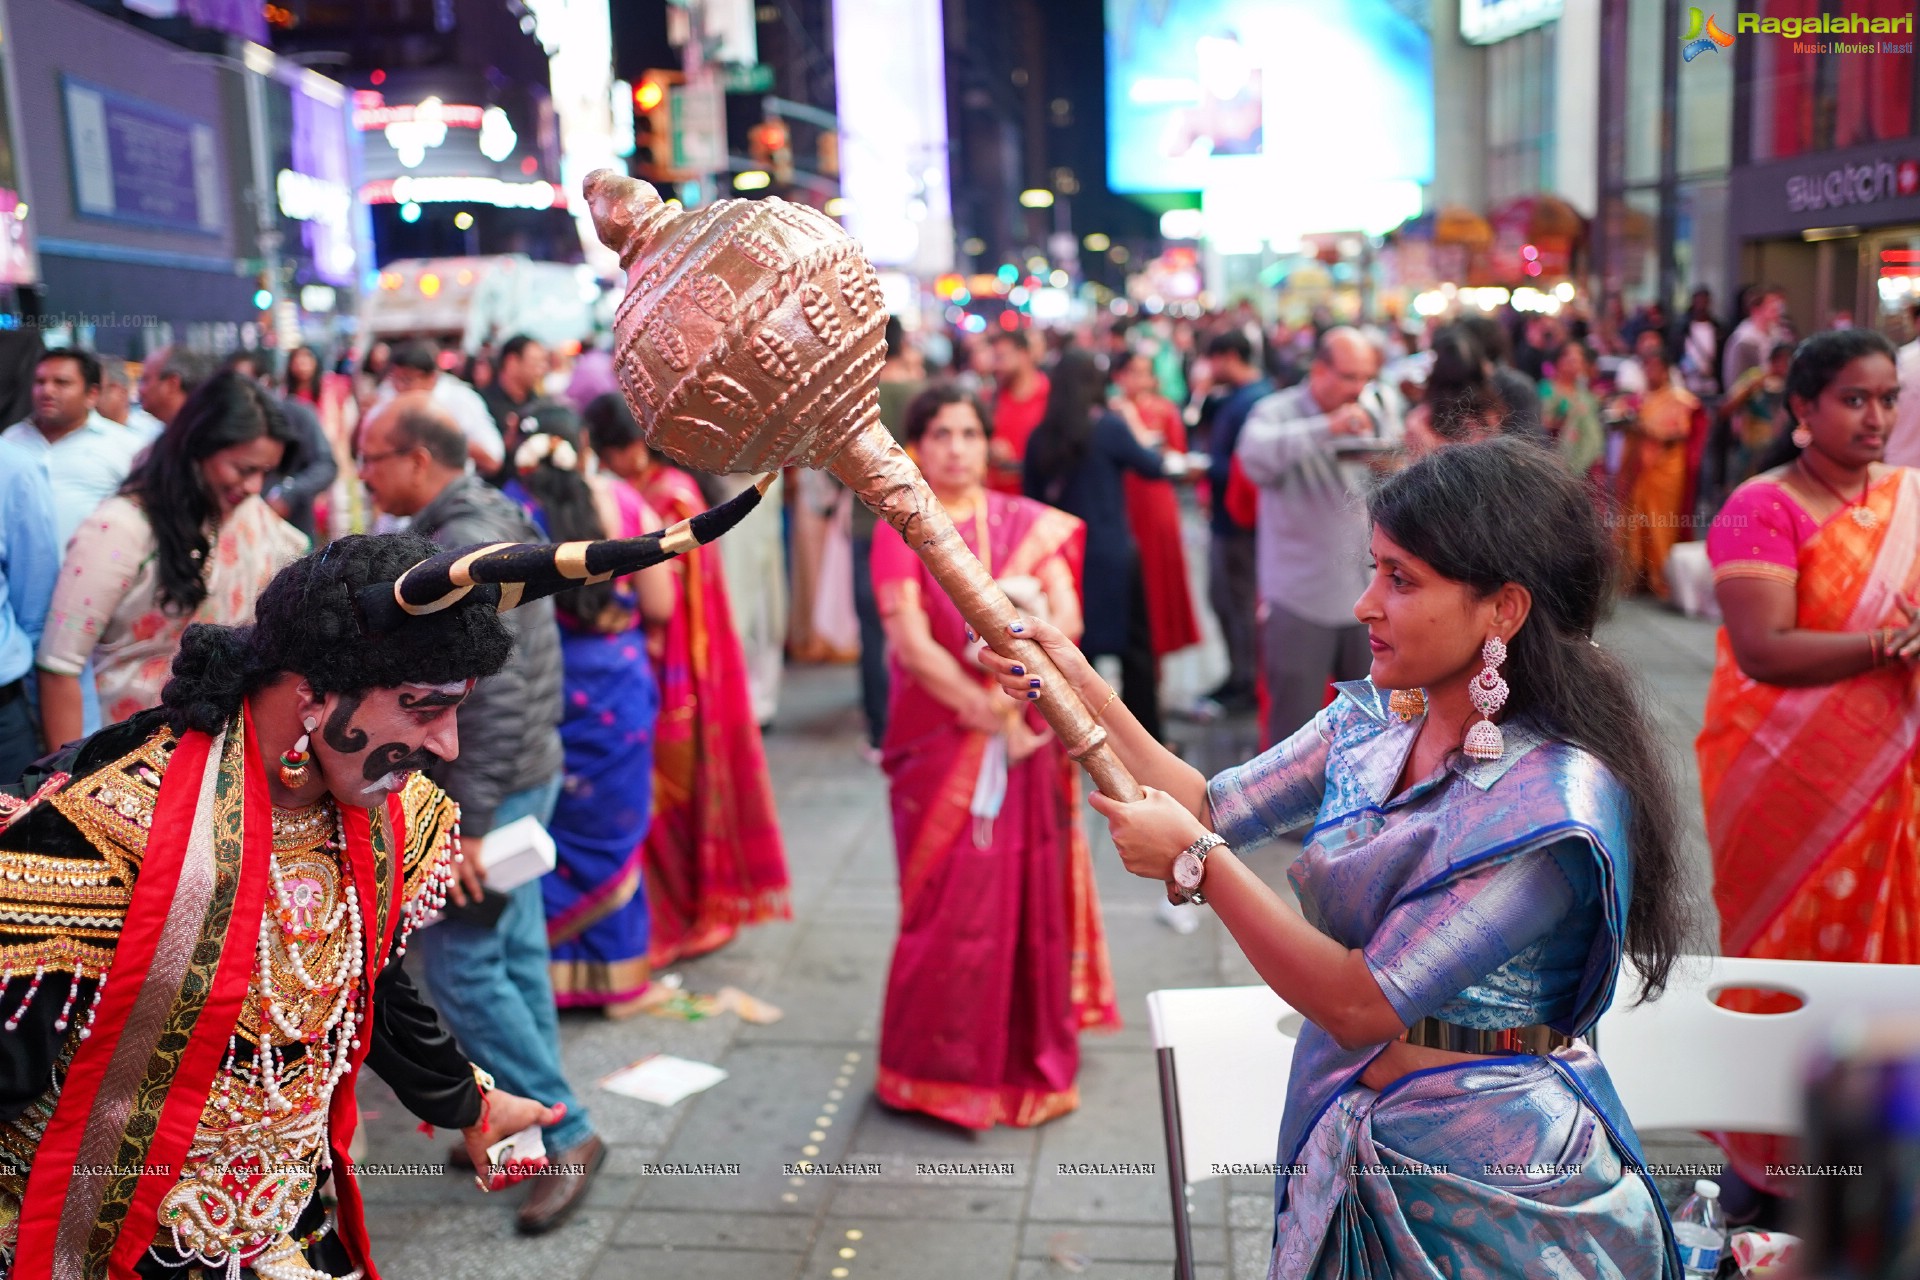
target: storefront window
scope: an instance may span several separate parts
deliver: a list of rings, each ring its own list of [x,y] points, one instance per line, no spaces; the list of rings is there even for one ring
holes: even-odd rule
[[[1665,46],[1669,36],[1665,21],[1665,7],[1662,0],[1629,0],[1628,19],[1625,108],[1626,112],[1624,181],[1630,184],[1658,181],[1660,174],[1660,118],[1662,105],[1661,82]]]
[[[1654,300],[1659,286],[1658,239],[1659,193],[1651,188],[1625,191],[1619,239],[1622,299],[1629,308]]]
[[[1493,206],[1517,197],[1548,191],[1552,186],[1554,155],[1555,38],[1558,25],[1551,23],[1488,47],[1489,108],[1488,194]]]
[[[1795,53],[1793,40],[1774,35],[1755,36],[1752,151],[1754,160],[1786,158],[1814,151],[1855,146],[1907,136],[1914,132],[1915,56],[1911,53],[1823,54]],[[1893,20],[1912,15],[1912,0],[1851,0],[1843,8],[1830,6],[1834,12]],[[1822,0],[1763,0],[1758,9],[1762,17],[1810,20],[1823,14]],[[1883,37],[1821,35],[1811,39],[1875,44]],[[1891,36],[1892,43],[1911,44],[1911,35]]]
[[[1676,225],[1675,248],[1676,286],[1683,296],[1668,301],[1674,306],[1680,306],[1695,287],[1704,286],[1713,292],[1716,307],[1724,310],[1729,298],[1729,282],[1725,279],[1727,256],[1727,181],[1722,178],[1680,184],[1676,194]]]
[[[1701,174],[1724,174],[1731,162],[1731,121],[1735,59],[1725,56],[1701,56],[1679,68],[1677,79],[1677,172],[1682,176]]]

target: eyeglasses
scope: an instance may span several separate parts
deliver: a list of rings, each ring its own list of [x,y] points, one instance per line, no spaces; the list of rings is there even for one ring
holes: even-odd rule
[[[367,466],[393,458],[405,455],[413,451],[403,449],[371,454],[364,453],[356,456],[356,467],[363,469]]]

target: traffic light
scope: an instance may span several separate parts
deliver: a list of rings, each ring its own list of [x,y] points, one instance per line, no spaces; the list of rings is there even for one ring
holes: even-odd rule
[[[759,163],[771,171],[776,182],[791,183],[794,173],[790,130],[785,122],[776,118],[769,118],[749,131],[750,154]]]
[[[656,69],[647,71],[635,85],[633,93],[635,132],[634,168],[638,175],[658,183],[678,181],[681,176],[675,162],[672,86],[683,83],[684,77],[678,72]]]

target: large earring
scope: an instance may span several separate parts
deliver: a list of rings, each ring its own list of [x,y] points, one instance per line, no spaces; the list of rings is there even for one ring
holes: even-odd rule
[[[1463,744],[1464,753],[1475,760],[1488,761],[1500,759],[1504,752],[1503,733],[1490,717],[1496,715],[1508,698],[1509,687],[1496,671],[1507,657],[1507,646],[1498,636],[1490,636],[1483,645],[1482,654],[1485,666],[1470,684],[1470,700],[1484,718],[1469,729]]]
[[[1410,722],[1425,714],[1427,708],[1426,696],[1422,688],[1391,690],[1389,698],[1389,710],[1403,722]]]
[[[309,751],[310,734],[315,725],[315,721],[307,720],[304,726],[306,730],[291,748],[279,757],[278,775],[282,784],[291,790],[299,790],[312,780],[312,757]]]
[[[1811,445],[1813,438],[1809,429],[1803,426],[1798,426],[1792,431],[1791,438],[1794,445],[1798,448],[1804,450]]]

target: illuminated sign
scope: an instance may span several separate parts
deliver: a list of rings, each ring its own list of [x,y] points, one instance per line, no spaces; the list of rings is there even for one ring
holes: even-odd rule
[[[280,212],[285,216],[299,221],[344,222],[350,212],[352,193],[345,184],[328,181],[309,175],[282,168],[276,177],[276,193]]]
[[[480,176],[402,177],[368,183],[361,188],[360,197],[366,204],[474,203],[503,208],[542,209],[567,207],[563,189],[545,181],[515,182]]]
[[[388,105],[378,91],[358,91],[355,95],[354,121],[356,128],[363,132],[383,130],[395,125],[421,124],[478,129],[483,127],[486,110],[480,106],[446,104],[436,97],[430,97],[417,104]]]
[[[902,268],[920,275],[936,275],[952,269],[954,248],[948,164],[945,53],[940,0],[837,0],[832,10],[843,195],[851,202],[843,221],[877,266]]]
[[[1256,190],[1280,215],[1302,185],[1356,182],[1430,182],[1435,161],[1432,38],[1390,0],[1349,0],[1334,6],[1319,0],[1166,0],[1152,5],[1106,0],[1108,186],[1119,193],[1204,192],[1225,186]],[[1312,127],[1337,108],[1338,129]]]
[[[1467,43],[1482,44],[1494,43],[1558,19],[1562,14],[1564,0],[1460,0],[1460,35]]]

